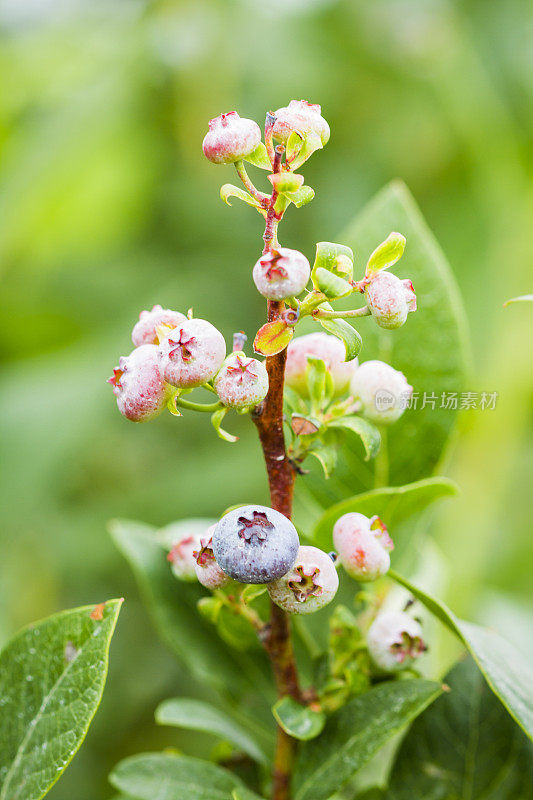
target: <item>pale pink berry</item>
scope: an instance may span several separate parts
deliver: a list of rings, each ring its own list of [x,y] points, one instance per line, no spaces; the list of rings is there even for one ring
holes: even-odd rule
[[[154,305],[151,311],[143,310],[139,316],[139,320],[134,327],[132,333],[132,338],[133,344],[137,347],[144,344],[157,344],[159,340],[156,328],[161,325],[176,326],[186,319],[185,315],[179,312],[168,309],[163,309],[161,305]]]
[[[301,252],[287,248],[280,247],[261,256],[253,267],[253,279],[258,290],[265,298],[272,300],[283,300],[289,297],[299,295],[308,283],[310,275],[310,265],[308,260]]]
[[[273,136],[281,142],[286,143],[291,133],[296,130],[304,136],[311,133],[319,137],[323,146],[329,140],[330,132],[329,125],[321,115],[321,106],[304,100],[291,100],[287,107],[280,108],[274,112],[276,119],[273,129]]]
[[[255,406],[265,398],[269,387],[268,373],[264,364],[256,359],[247,357],[240,353],[234,353],[228,356],[214,380],[214,387],[221,401],[225,406],[238,409]]]
[[[403,414],[409,403],[413,390],[403,374],[384,362],[376,360],[372,360],[362,363],[355,373],[351,381],[350,390],[355,400],[360,403],[362,415],[371,421],[386,425],[395,422]]]
[[[196,581],[196,559],[193,554],[201,548],[201,538],[206,535],[206,523],[197,519],[177,522],[167,526],[158,532],[158,540],[169,549],[167,557],[176,578],[185,581]]]
[[[409,312],[416,310],[416,295],[411,281],[399,279],[395,274],[382,270],[372,277],[365,289],[365,296],[368,307],[379,326],[388,329],[395,329],[401,327],[405,322]]]
[[[209,130],[203,141],[203,153],[210,161],[220,164],[229,164],[243,159],[250,155],[261,142],[261,132],[257,123],[252,120],[240,117],[236,111],[230,111],[209,121]]]
[[[418,621],[405,612],[381,612],[370,627],[367,636],[367,644],[369,653],[376,666],[385,673],[396,672],[410,667],[419,656],[427,649],[422,638],[422,628]]]
[[[162,378],[159,368],[158,348],[154,345],[147,344],[134,349],[130,355],[119,359],[119,366],[113,369],[113,376],[108,379],[113,388],[119,410],[128,419],[135,422],[147,421],[159,415],[163,410],[171,394],[171,388]]]
[[[273,602],[290,614],[305,614],[314,613],[329,603],[336,594],[339,583],[338,574],[331,557],[321,550],[313,546],[300,546],[293,567],[283,576],[267,585],[268,592]]]
[[[322,332],[318,332],[295,338],[291,341],[287,349],[287,358],[285,376],[285,380],[288,386],[303,396],[309,396],[306,381],[306,371],[308,364],[307,355],[323,360],[333,380],[335,394],[340,395],[348,390],[351,377],[356,373],[358,363],[357,359],[348,362],[344,360],[346,355],[344,344],[336,337]]]
[[[368,518],[362,514],[355,512],[351,512],[340,517],[334,525],[333,534],[334,545],[344,569],[352,577],[361,582],[373,581],[387,573],[390,567],[390,560],[389,551],[393,549],[393,544],[384,525],[378,517]]]
[[[171,331],[159,346],[160,365],[161,373],[164,379],[176,387],[182,388],[200,386],[213,378],[220,368],[224,360],[226,348],[223,336],[211,323],[202,319],[191,319],[185,321]]]
[[[196,563],[195,567],[196,575],[200,583],[205,587],[212,590],[224,587],[232,581],[232,578],[225,573],[216,561],[213,551],[212,544],[212,534],[216,526],[212,525],[206,532],[206,536],[201,538],[199,547],[194,553]]]

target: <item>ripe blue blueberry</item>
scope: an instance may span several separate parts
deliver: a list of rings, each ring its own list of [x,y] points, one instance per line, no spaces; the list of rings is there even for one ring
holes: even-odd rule
[[[257,505],[248,505],[232,510],[219,521],[213,533],[213,551],[217,562],[227,575],[242,583],[258,584],[267,583],[277,579],[289,571],[295,562],[299,546],[298,534],[293,524],[282,514],[268,507]]]

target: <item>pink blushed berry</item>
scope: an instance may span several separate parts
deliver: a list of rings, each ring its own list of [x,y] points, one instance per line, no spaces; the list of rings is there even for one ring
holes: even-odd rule
[[[240,353],[234,353],[228,356],[214,380],[214,387],[221,401],[225,406],[237,409],[255,406],[265,398],[269,387],[268,373],[264,364],[256,359],[247,357]]]
[[[167,325],[170,327],[174,327],[186,320],[186,316],[179,312],[168,309],[163,309],[161,305],[154,305],[151,311],[143,310],[139,316],[139,320],[134,327],[132,333],[132,338],[133,344],[137,347],[146,344],[157,344],[159,340],[157,332],[157,327],[161,325]]]
[[[209,121],[209,130],[203,141],[203,151],[205,156],[214,163],[221,164],[229,164],[243,159],[250,155],[261,142],[261,132],[257,123],[252,120],[240,117],[236,110],[221,115]]]
[[[369,653],[375,665],[382,671],[386,673],[396,672],[411,666],[414,662],[426,649],[422,636],[422,629],[420,623],[405,612],[381,612],[376,618],[370,627],[367,636],[367,644]]]
[[[416,310],[416,295],[411,281],[402,280],[392,273],[382,270],[372,277],[365,289],[365,298],[372,315],[379,326],[388,329],[395,329],[401,327],[405,322],[409,312]]]
[[[351,378],[357,370],[357,359],[348,362],[344,361],[346,353],[344,345],[337,337],[320,332],[294,338],[290,343],[287,349],[287,358],[285,376],[285,380],[288,386],[296,391],[304,397],[308,395],[308,390],[306,381],[307,355],[323,360],[333,380],[336,395],[342,394],[348,390]]]
[[[276,119],[273,129],[274,138],[285,144],[293,131],[297,131],[304,136],[308,134],[315,134],[320,138],[322,145],[326,144],[330,136],[329,125],[321,115],[321,106],[304,100],[291,100],[287,107],[280,108],[274,112]]]
[[[269,583],[267,587],[270,597],[274,603],[289,613],[294,614],[305,614],[314,613],[329,603],[336,594],[339,583],[338,575],[332,559],[328,554],[313,546],[300,546],[294,565],[285,575],[273,582]]]
[[[340,517],[334,525],[333,534],[333,541],[343,567],[350,576],[361,582],[373,581],[387,573],[390,567],[390,560],[389,551],[393,549],[393,544],[385,526],[378,517],[368,518],[362,514],[355,512],[351,512]]]
[[[310,275],[310,265],[308,260],[300,251],[280,247],[261,256],[253,267],[253,279],[258,290],[265,298],[272,300],[283,300],[289,297],[299,295],[308,283]]]
[[[212,590],[224,587],[233,580],[220,568],[213,553],[212,540],[212,535],[216,526],[212,526],[206,531],[206,536],[201,538],[199,548],[194,552],[196,576],[201,584],[206,588]]]
[[[220,368],[224,360],[226,348],[223,336],[211,323],[202,319],[190,319],[182,323],[168,334],[159,346],[160,368],[163,378],[169,383],[178,388],[194,387],[202,385],[213,378]]]
[[[179,580],[190,582],[197,580],[196,569],[196,559],[193,554],[201,548],[201,538],[207,534],[205,526],[198,527],[193,520],[188,526],[181,523],[170,525],[159,532],[159,539],[165,541],[170,547],[167,557],[174,575]]]
[[[147,343],[137,348],[128,356],[119,358],[119,366],[113,370],[113,376],[107,380],[112,385],[119,410],[127,419],[136,422],[142,422],[147,421],[157,416],[163,411],[171,393],[171,388],[163,379],[160,373],[159,366],[158,347]]]
[[[351,381],[350,390],[355,400],[361,404],[361,412],[367,419],[376,423],[387,425],[397,421],[404,412],[412,395],[413,388],[407,381],[403,374],[384,362],[376,360],[372,360],[362,363],[355,373]]]

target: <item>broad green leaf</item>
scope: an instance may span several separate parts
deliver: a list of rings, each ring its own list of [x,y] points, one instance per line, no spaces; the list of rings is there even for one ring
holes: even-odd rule
[[[389,789],[385,794],[386,800],[412,800],[416,798],[464,798],[470,800],[525,800],[532,796],[533,778],[533,745],[506,713],[491,693],[473,661],[469,659],[454,667],[445,680],[451,691],[442,695],[429,709],[416,720],[401,746],[391,775]]]
[[[254,197],[241,188],[228,183],[223,185],[220,190],[220,197],[227,205],[232,206],[228,199],[231,197],[235,197],[255,208],[259,211],[264,214],[264,210]]]
[[[441,694],[441,686],[431,681],[414,679],[404,681],[386,682],[355,698],[330,717],[322,734],[302,747],[297,761],[294,800],[322,800],[329,797],[360,769],[385,742],[402,730],[432,702]]]
[[[314,199],[315,195],[315,191],[310,186],[304,185],[296,191],[292,192],[285,192],[285,196],[298,208],[310,202]]]
[[[229,741],[256,761],[266,763],[268,759],[257,743],[250,736],[249,732],[240,727],[232,718],[212,705],[198,700],[186,698],[167,699],[156,708],[155,717],[158,724],[165,725],[211,733]]]
[[[272,167],[266,148],[263,142],[262,141],[250,155],[243,159],[244,160],[262,169],[271,171]]]
[[[210,762],[195,758],[167,753],[144,753],[122,760],[112,772],[109,779],[114,788],[139,800],[200,800],[228,800],[233,790],[242,786],[242,782],[236,775]]]
[[[388,487],[369,491],[340,502],[332,506],[324,513],[315,526],[312,537],[315,544],[327,550],[331,548],[333,526],[339,517],[350,512],[358,512],[370,517],[376,515],[380,517],[387,526],[396,545],[395,534],[400,526],[440,498],[454,496],[457,492],[456,484],[449,479],[436,477],[420,481],[400,487]]]
[[[407,409],[399,420],[387,430],[389,475],[383,482],[390,485],[401,485],[422,479],[433,473],[441,460],[444,449],[453,430],[461,400],[461,392],[469,388],[466,384],[467,330],[462,302],[451,270],[439,246],[406,187],[401,182],[393,182],[374,197],[340,238],[360,253],[369,253],[390,230],[401,231],[408,241],[397,273],[399,277],[412,279],[418,299],[418,310],[410,315],[402,329],[389,331],[377,326],[371,317],[361,321],[364,342],[362,356],[364,360],[381,359],[404,373],[409,383],[413,385],[417,406]],[[329,484],[327,494],[328,502],[346,497],[346,487],[350,485],[352,493],[368,490],[374,486],[372,473],[348,447],[344,447],[335,476]],[[321,489],[310,475],[309,487],[318,494]],[[348,307],[347,301],[341,300],[339,304]]]
[[[529,302],[533,301],[533,294],[519,296],[511,298],[504,303],[504,307],[517,302]]]
[[[294,331],[294,327],[287,324],[283,319],[279,319],[272,322],[265,323],[259,330],[254,341],[254,352],[267,356],[275,355],[285,349],[293,337]]]
[[[365,274],[368,278],[381,270],[386,269],[392,266],[400,259],[403,254],[406,242],[405,238],[401,233],[393,232],[373,251],[368,261]]]
[[[265,668],[246,654],[233,652],[216,636],[210,623],[202,618],[196,608],[198,600],[206,595],[199,585],[179,582],[174,578],[168,565],[165,552],[156,539],[156,529],[138,522],[123,520],[115,520],[110,523],[110,531],[116,545],[130,563],[144,598],[160,634],[180,660],[197,679],[220,690],[228,690],[237,693],[256,688],[259,682],[264,686],[267,681]]]
[[[59,778],[81,745],[101,699],[107,673],[109,648],[122,600],[111,600],[104,604],[81,607],[54,615],[22,630],[6,645],[0,656],[0,800],[40,800]]]
[[[313,739],[321,733],[324,727],[326,720],[326,715],[322,712],[313,710],[308,707],[301,704],[289,696],[285,696],[278,701],[272,708],[272,712],[275,718],[282,729],[291,736],[299,740],[306,741]]]
[[[515,720],[523,729],[529,737],[533,739],[533,670],[523,654],[496,632],[458,618],[441,602],[432,597],[395,572],[391,570],[388,575],[402,585],[417,598],[459,638],[471,654],[492,690]]]
[[[359,333],[346,320],[340,319],[318,319],[320,325],[329,333],[335,336],[341,340],[345,346],[346,356],[345,361],[350,361],[358,356],[362,346],[362,339]],[[332,310],[330,304],[322,304],[321,308]]]
[[[352,293],[352,287],[346,280],[323,268],[319,267],[314,273],[313,280],[315,287],[329,299],[334,299],[346,296]]]
[[[355,416],[346,416],[334,420],[328,423],[328,428],[335,428],[348,430],[359,436],[363,444],[365,451],[365,460],[368,460],[376,456],[380,448],[381,440],[381,436],[377,427],[363,418]]]

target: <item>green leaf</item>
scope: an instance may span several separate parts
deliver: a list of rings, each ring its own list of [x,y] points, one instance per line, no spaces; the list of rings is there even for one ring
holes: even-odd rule
[[[368,260],[365,275],[369,278],[379,271],[391,267],[400,259],[403,254],[406,242],[405,237],[400,233],[392,232],[373,252]]]
[[[257,743],[250,736],[249,732],[240,727],[231,717],[210,704],[197,700],[186,698],[176,698],[167,700],[160,704],[156,710],[155,715],[156,722],[161,725],[166,725],[211,733],[229,741],[256,761],[260,763],[267,763],[268,759]]]
[[[336,428],[345,429],[353,432],[359,436],[363,444],[365,451],[365,460],[368,460],[376,456],[380,448],[381,440],[381,436],[377,427],[363,418],[355,416],[346,416],[334,420],[328,423],[328,428]]]
[[[286,159],[288,163],[291,163],[295,157],[299,154],[304,142],[303,136],[297,131],[293,130],[289,136],[286,145]]]
[[[117,547],[129,562],[159,633],[180,660],[197,679],[219,690],[229,690],[236,694],[256,689],[258,682],[264,686],[268,681],[265,674],[247,654],[236,654],[215,636],[211,625],[199,615],[196,606],[199,599],[205,596],[204,590],[198,585],[175,581],[169,568],[165,552],[156,539],[157,533],[156,529],[138,522],[123,520],[115,520],[110,523],[110,532]],[[248,678],[247,669],[251,672]]]
[[[346,280],[325,269],[320,267],[315,272],[313,278],[314,286],[329,299],[334,299],[346,296],[352,293],[352,287]]]
[[[346,320],[340,319],[318,319],[320,325],[329,333],[342,340],[345,346],[346,356],[345,361],[350,361],[358,356],[362,346],[362,340],[359,334]],[[322,308],[330,310],[329,304],[322,304]]]
[[[270,171],[272,167],[266,148],[263,142],[261,142],[252,153],[242,160],[244,160],[262,169]]]
[[[329,479],[337,464],[338,456],[338,449],[335,442],[331,444],[321,444],[309,451],[308,455],[314,457],[322,466],[325,478]]]
[[[533,739],[533,670],[523,654],[496,632],[457,618],[445,604],[432,597],[395,572],[391,570],[388,575],[402,585],[419,600],[456,635],[470,652],[490,687],[511,715],[529,737]]]
[[[353,265],[354,257],[352,249],[345,245],[329,242],[318,242],[316,246],[316,251],[315,260],[312,270],[312,276],[313,282],[317,270],[320,268],[324,269],[342,278],[346,278],[351,279],[353,272]]]
[[[533,294],[529,294],[529,295],[518,296],[513,298],[511,298],[504,303],[504,307],[517,302],[529,302],[533,301]]]
[[[533,783],[533,749],[531,744],[494,698],[472,660],[468,660],[454,667],[445,680],[451,691],[442,695],[427,711],[416,720],[401,746],[391,775],[389,790],[385,794],[386,800],[412,800],[418,798],[485,800],[526,800],[531,794]]]
[[[272,709],[272,713],[282,729],[292,737],[302,741],[308,741],[318,736],[323,730],[326,720],[326,716],[323,712],[311,710],[310,708],[299,703],[288,695],[278,700]]]
[[[296,191],[292,192],[284,192],[285,196],[298,208],[310,202],[314,199],[315,195],[315,191],[310,186],[304,185]]]
[[[277,173],[269,174],[268,178],[272,185],[278,193],[283,194],[294,193],[301,189],[304,180],[304,176],[291,172],[281,172]]]
[[[232,800],[264,800],[261,798],[255,793],[250,790],[246,787],[239,787],[241,788],[234,789],[232,793]]]
[[[319,135],[312,133],[307,133],[303,138],[302,144],[297,154],[290,164],[292,170],[298,169],[316,150],[323,148],[322,142]]]
[[[400,487],[386,487],[365,492],[331,506],[318,521],[313,532],[313,541],[317,546],[327,550],[331,548],[333,526],[339,517],[350,512],[358,512],[370,517],[376,515],[380,517],[387,526],[397,546],[395,535],[399,527],[440,498],[455,496],[458,490],[456,484],[448,478],[434,477]]]
[[[255,208],[264,214],[264,210],[260,204],[247,192],[241,188],[228,183],[223,185],[220,190],[220,197],[229,206],[233,205],[229,201],[229,197],[235,197]]]
[[[326,394],[326,381],[328,373],[327,367],[323,359],[307,356],[306,381],[307,387],[313,408],[320,408],[325,400]]]
[[[323,733],[302,747],[296,767],[295,800],[322,800],[329,797],[360,769],[385,742],[402,730],[432,702],[440,695],[441,686],[433,682],[419,679],[383,683],[355,698],[329,718]]]
[[[210,762],[195,758],[167,753],[144,753],[123,760],[115,768],[108,779],[113,787],[140,800],[196,800],[228,800],[233,790],[242,787],[242,782],[236,775]]]
[[[239,437],[235,436],[224,430],[221,426],[222,422],[228,411],[228,408],[223,408],[211,414],[211,422],[218,436],[225,441],[231,443],[237,442]]]
[[[37,800],[43,797],[62,774],[81,745],[100,702],[107,674],[109,648],[122,600],[112,600],[97,606],[87,606],[59,613],[22,630],[6,646],[0,654],[0,792],[0,800]]]
[[[294,327],[287,324],[283,319],[272,321],[267,323],[261,327],[256,335],[254,342],[254,352],[267,356],[275,355],[285,349],[293,337]]]

